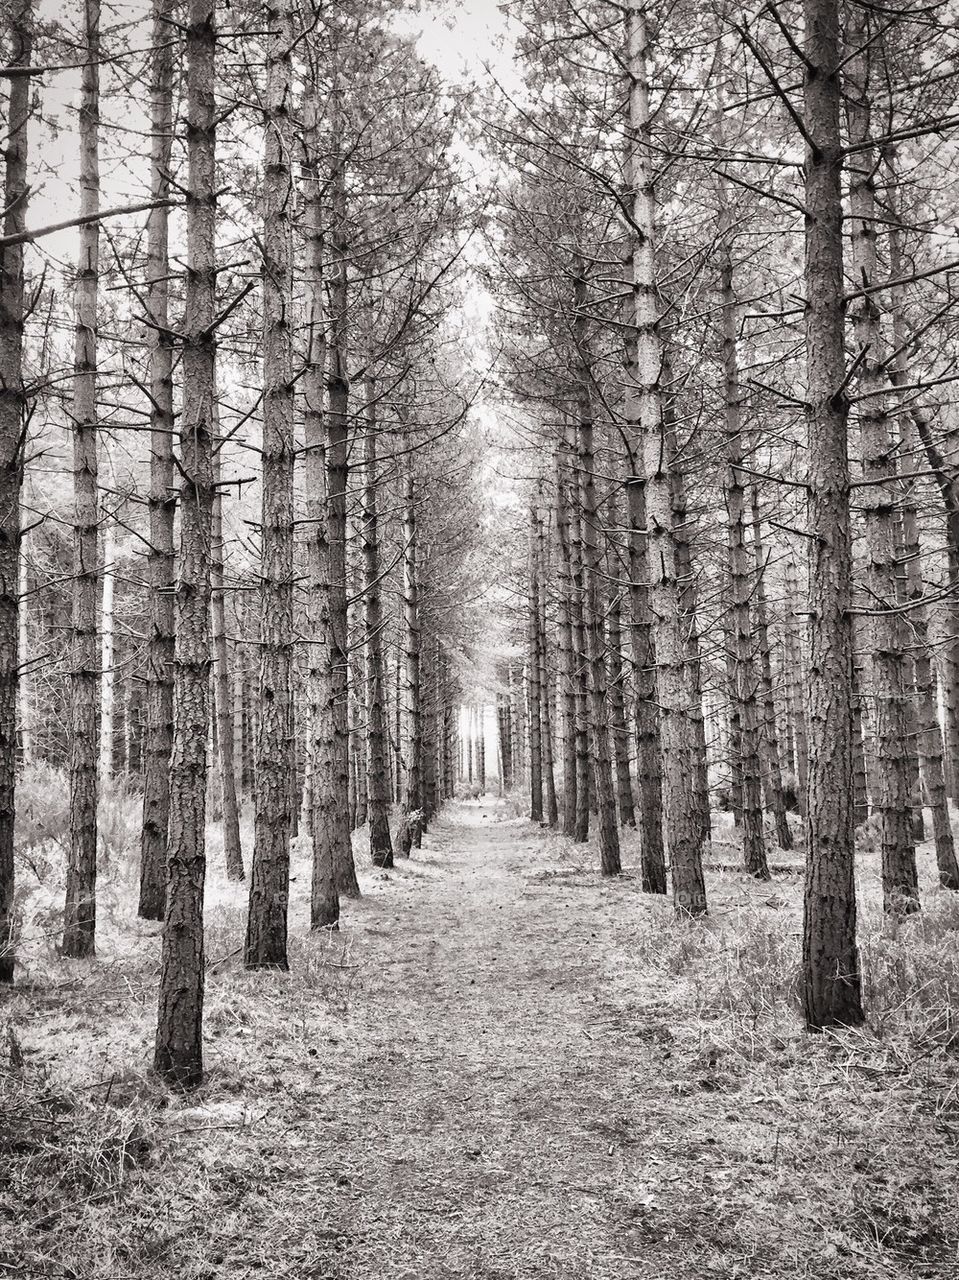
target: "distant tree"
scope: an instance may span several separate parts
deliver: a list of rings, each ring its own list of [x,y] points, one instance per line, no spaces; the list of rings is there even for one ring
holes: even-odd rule
[[[91,219],[80,227],[75,294],[75,336],[73,396],[74,558],[71,662],[70,853],[68,864],[62,952],[67,957],[90,957],[95,950],[100,704],[99,587],[102,573],[99,527],[97,392],[99,273],[99,215],[100,205],[99,138],[100,0],[84,0],[83,44],[85,59],[81,74],[81,97],[78,117],[80,216]]]
[[[13,983],[15,966],[14,917],[14,831],[17,765],[17,696],[21,662],[28,656],[20,651],[20,618],[21,496],[24,436],[28,425],[28,405],[23,376],[23,336],[25,312],[23,243],[0,245],[0,983]],[[26,75],[10,76],[4,168],[3,237],[17,237],[24,235],[29,194],[28,169],[28,127],[31,110],[30,78]],[[9,7],[8,60],[11,67],[30,67],[32,58],[34,17],[31,0],[22,0]]]
[[[167,883],[154,1063],[158,1073],[171,1084],[185,1089],[199,1084],[203,1074],[202,1020],[205,977],[203,907],[206,861],[207,736],[210,712],[210,562],[214,491],[216,320],[216,127],[215,70],[216,30],[213,0],[189,0],[186,39],[186,101],[188,164],[186,307],[183,328],[183,402],[180,421],[180,548],[175,621],[174,734],[170,776],[171,799]]]
[[[287,926],[290,844],[294,815],[295,740],[293,694],[293,485],[294,473],[293,284],[292,79],[293,13],[289,0],[269,0],[264,9],[268,32],[266,88],[264,110],[263,325],[263,453],[261,551],[260,717],[255,772],[255,833],[245,954],[247,968],[287,968]]]

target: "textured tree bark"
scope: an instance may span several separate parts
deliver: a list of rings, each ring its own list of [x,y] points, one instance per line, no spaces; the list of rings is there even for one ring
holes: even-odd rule
[[[590,742],[597,807],[600,862],[601,873],[606,876],[619,875],[622,868],[610,745],[602,607],[603,594],[600,589],[599,506],[595,483],[594,428],[587,378],[587,367],[584,363],[580,386],[580,401],[577,431],[577,443],[584,577],[584,625],[589,672]],[[577,279],[577,300],[579,312],[577,346],[583,360],[588,360],[585,327],[586,288],[584,279],[580,275]]]
[[[940,677],[943,688],[945,756],[944,760],[946,785],[950,795],[956,797],[956,772],[959,767],[959,675],[955,656],[959,650],[959,559],[959,479],[940,451],[933,438],[931,421],[923,410],[914,407],[910,416],[923,447],[945,508],[945,525],[949,595],[945,610],[945,641],[940,668]],[[904,378],[897,373],[900,383]]]
[[[154,1068],[168,1083],[186,1089],[202,1081],[202,1021],[204,986],[203,902],[205,874],[205,813],[210,681],[210,585],[209,556],[212,534],[215,385],[216,186],[215,13],[213,0],[189,0],[186,39],[186,103],[188,148],[186,305],[183,326],[183,400],[180,431],[182,483],[180,494],[180,565],[176,592],[174,692],[174,740],[170,774],[170,811],[167,894],[160,975]]]
[[[916,731],[922,781],[931,812],[938,873],[941,887],[959,890],[959,871],[949,809],[944,764],[944,749],[937,702],[936,675],[929,643],[929,627],[920,555],[918,516],[914,499],[913,482],[909,480],[902,509],[902,560],[904,567],[905,603],[909,605],[909,620],[912,640],[916,706]],[[893,280],[903,275],[898,218],[898,176],[895,151],[889,147],[883,156],[888,182],[885,204],[894,224],[889,233],[889,274]],[[905,354],[905,324],[899,291],[892,292],[892,330],[894,351],[903,353],[893,360],[890,373],[893,381],[902,384],[908,381]],[[904,414],[901,420],[901,440],[905,456],[911,459],[918,456],[922,441],[912,414]],[[940,492],[945,476],[939,471]],[[931,434],[927,430],[925,438],[931,442]]]
[[[527,713],[530,762],[529,772],[530,794],[530,819],[535,822],[543,822],[543,788],[540,684],[539,639],[540,632],[539,611],[540,602],[539,527],[540,517],[535,498],[530,505],[528,558],[527,637],[526,669],[527,675]],[[472,752],[470,752],[470,766],[469,777],[472,781]],[[472,726],[470,726],[470,743],[472,740]]]
[[[898,608],[910,611],[896,618],[902,661],[905,727],[905,766],[910,804],[910,825],[912,840],[916,846],[926,839],[923,782],[920,766],[919,694],[917,689],[910,602],[910,569],[905,542],[907,527],[912,527],[914,534],[913,552],[919,556],[917,516],[915,501],[915,480],[903,476],[899,483],[898,516],[894,521],[893,533],[895,549],[894,579]],[[892,430],[896,451],[901,450],[906,420],[904,415],[903,426],[893,425]],[[895,376],[890,366],[890,380]]]
[[[362,649],[357,645],[356,663],[351,672],[351,716],[350,739],[352,758],[354,803],[353,829],[366,826],[369,816],[368,772],[367,762],[368,754],[368,724],[366,716],[367,688],[367,677],[365,669],[365,644]],[[356,634],[360,628],[351,628],[351,634]]]
[[[630,765],[629,732],[627,722],[624,687],[625,675],[622,644],[622,596],[615,571],[616,566],[612,566],[609,600],[607,611],[608,680],[610,719],[615,765],[617,806],[620,825],[635,828],[636,822]]]
[[[547,584],[550,577],[550,564],[548,531],[553,522],[549,515],[544,517],[541,504],[537,528],[539,561],[538,642],[540,700],[542,718],[541,735],[544,806],[544,820],[551,829],[558,825],[558,804],[555,778],[554,755],[554,702],[549,634],[547,622],[548,592]],[[485,707],[480,707],[480,746],[485,760]],[[482,781],[485,794],[485,762]],[[540,487],[540,505],[542,502],[542,481]]]
[[[498,693],[498,725],[500,744],[501,776],[501,788],[504,793],[510,791],[514,784],[514,777],[512,753],[512,738],[511,709],[508,697],[505,693]]]
[[[668,352],[664,350],[662,378],[668,389],[661,399],[672,508],[672,535],[674,547],[676,580],[687,663],[685,672],[689,697],[690,786],[702,842],[711,837],[711,817],[708,778],[708,760],[703,707],[702,670],[698,626],[699,605],[697,583],[692,558],[691,524],[688,513],[684,460],[679,449],[676,427],[676,398]]]
[[[751,489],[752,531],[755,572],[755,585],[753,595],[753,610],[756,634],[756,647],[759,664],[759,686],[761,715],[760,749],[763,772],[763,785],[767,807],[773,816],[779,847],[787,851],[793,848],[792,833],[788,823],[783,787],[772,673],[765,577],[767,564],[762,536],[761,515],[758,487],[754,484]]]
[[[138,914],[144,919],[163,920],[166,891],[166,858],[170,797],[170,763],[173,735],[173,686],[175,570],[174,521],[176,503],[173,452],[173,360],[169,291],[169,208],[159,206],[150,211],[147,224],[147,308],[154,327],[148,328],[150,392],[149,550],[147,560],[150,589],[150,628],[147,661],[147,708],[144,750],[144,777]],[[162,201],[168,197],[173,133],[174,47],[168,35],[174,0],[154,0],[152,31],[154,49],[151,88],[151,198]]]
[[[642,0],[629,0],[628,33],[630,79],[629,112],[630,137],[629,174],[635,231],[632,246],[636,396],[645,485],[648,561],[650,568],[649,604],[654,629],[662,766],[663,828],[671,865],[674,905],[680,914],[695,916],[707,911],[701,852],[703,829],[688,777],[691,748],[689,717],[693,699],[689,675],[676,561],[673,491],[669,469],[661,382],[663,355],[657,307],[655,256],[656,228],[655,201],[649,164],[649,109],[646,73],[647,41],[645,10]]]
[[[640,459],[634,455],[630,460],[632,473],[627,480],[626,489],[629,536],[628,550],[631,645],[636,712],[637,742],[637,775],[639,787],[639,823],[641,838],[641,871],[643,891],[666,894],[667,888],[662,821],[662,791],[660,727],[656,682],[656,660],[648,590],[649,574],[644,480],[638,472]],[[629,424],[634,431],[638,429],[639,418],[629,411]]]
[[[438,636],[433,635],[430,647],[432,651],[431,671],[432,678],[424,682],[424,704],[423,711],[425,727],[423,761],[423,811],[424,819],[421,830],[426,832],[441,803],[441,782],[437,749],[444,696],[444,673],[443,652]]]
[[[442,709],[444,744],[445,748],[444,753],[441,796],[443,800],[451,800],[455,793],[454,743],[455,737],[455,712],[454,699],[455,693],[449,671],[449,663],[447,655],[444,651],[438,659],[442,689]],[[509,785],[513,786],[513,769],[512,750],[511,745],[507,748],[509,753],[504,768],[510,779]],[[508,705],[503,708],[506,718],[506,742],[510,743],[511,711]],[[419,835],[420,843],[423,829],[421,823]]]
[[[384,868],[393,867],[393,851],[389,823],[389,787],[386,756],[386,727],[384,710],[383,621],[381,597],[377,491],[377,426],[375,416],[376,393],[373,379],[367,379],[366,434],[364,446],[363,543],[365,574],[365,619],[367,714],[367,754],[370,848],[373,865]]]
[[[904,510],[904,556],[907,567],[907,598],[914,656],[918,741],[923,782],[932,817],[934,842],[940,885],[953,890],[959,889],[959,871],[949,810],[943,762],[943,742],[937,707],[935,674],[928,642],[928,620],[920,568],[918,533],[914,508]],[[914,445],[909,432],[904,437],[906,455],[912,456]]]
[[[23,244],[0,247],[0,983],[13,983],[15,968],[15,942],[13,928],[15,874],[14,857],[14,827],[17,762],[17,702],[19,667],[23,656],[19,643],[19,590],[21,549],[20,501],[23,466],[23,437],[27,407],[23,378],[24,284]],[[14,236],[25,232],[28,197],[28,126],[31,91],[28,76],[13,77],[9,92],[4,163],[3,235]],[[33,46],[33,12],[31,0],[21,0],[8,8],[10,66],[30,66]]]
[[[868,294],[853,303],[853,330],[862,355],[860,424],[864,478],[868,483],[861,492],[868,557],[866,584],[872,610],[869,632],[874,700],[878,782],[876,805],[880,815],[884,903],[886,911],[906,915],[919,909],[918,878],[912,828],[907,701],[901,616],[896,612],[896,481],[893,442],[884,391],[887,383],[883,362],[882,316],[874,295]],[[862,50],[844,61],[844,87],[849,140],[857,149],[848,159],[851,263],[855,281],[868,285],[879,281],[876,245],[877,209],[875,182],[877,155],[871,140],[870,76],[879,21],[854,5],[850,9],[845,43],[850,51]]]
[[[727,619],[723,629],[726,649],[726,667],[727,687],[730,692],[727,707],[729,781],[731,809],[735,828],[742,828],[744,824],[743,805],[742,738],[741,707],[739,700],[732,696],[732,692],[738,685],[738,671],[736,657],[736,638],[731,619]]]
[[[405,669],[405,713],[407,760],[406,767],[404,828],[399,850],[407,855],[416,843],[422,820],[423,794],[423,715],[421,681],[421,657],[422,645],[418,572],[418,531],[415,484],[411,469],[404,478],[404,515],[403,538],[404,585]]]
[[[294,445],[292,172],[292,69],[293,20],[291,0],[265,0],[265,24],[268,34],[264,119],[263,254],[262,328],[263,342],[261,573],[260,584],[261,622],[259,685],[260,714],[254,786],[254,841],[244,961],[246,968],[288,969],[287,948],[290,848],[295,809],[293,784],[296,756],[292,683],[293,661],[293,509]]]
[[[786,616],[784,632],[785,646],[785,672],[787,691],[787,699],[794,737],[797,777],[797,791],[800,813],[805,816],[806,804],[805,800],[808,783],[808,746],[806,724],[804,681],[804,666],[797,612],[801,607],[797,576],[797,566],[791,557],[785,567]]]
[[[105,512],[103,518],[100,620],[100,693],[101,719],[99,753],[99,785],[103,786],[109,783],[115,772],[114,745],[116,726],[115,593],[116,530]]]
[[[19,728],[19,739],[20,757],[24,766],[34,764],[34,701],[31,678],[27,671],[18,674],[15,698]],[[18,580],[18,604],[17,617],[19,654],[26,655],[31,652],[31,644],[29,630],[29,612],[25,604],[21,606],[20,601],[26,601],[30,588],[29,566],[26,557],[26,538],[21,536],[19,551]],[[4,321],[0,315],[0,336],[4,330]],[[0,279],[2,279],[2,264],[0,264]],[[0,299],[0,314],[4,304]],[[0,530],[4,527],[0,516]],[[3,536],[0,531],[0,544]],[[0,380],[4,375],[0,371]]]
[[[245,679],[241,624],[242,608],[239,600],[235,598],[233,609],[234,640],[232,647],[232,681],[233,703],[232,721],[233,735],[233,754],[235,770],[235,787],[238,798],[238,802],[242,802],[243,793],[244,713],[244,683]]]
[[[323,755],[314,778],[315,838],[327,842],[333,863],[338,894],[354,898],[360,895],[351,842],[349,698],[350,673],[347,580],[347,493],[349,482],[349,445],[350,437],[348,356],[349,348],[349,246],[348,242],[345,159],[335,143],[331,181],[332,222],[328,373],[328,408],[326,446],[327,481],[326,496],[329,555],[329,606],[328,647],[324,657],[323,677],[332,717],[332,738],[328,754]],[[335,88],[334,132],[339,126],[340,88]]]
[[[220,774],[224,855],[227,878],[233,881],[242,881],[244,877],[234,755],[233,698],[226,626],[222,489],[216,487],[214,499],[211,554],[211,609],[214,674],[214,694]],[[218,486],[220,477],[220,453],[214,454],[214,485]]]
[[[254,700],[252,695],[255,673],[250,653],[250,646],[247,642],[241,648],[241,689],[242,709],[240,730],[241,746],[239,753],[241,785],[247,797],[251,794],[253,786],[253,755],[256,732],[256,720]],[[257,649],[259,621],[254,592],[246,589],[239,603],[238,626],[242,635],[251,639]]]
[[[528,774],[526,755],[526,724],[521,671],[512,660],[508,668],[510,696],[512,710],[511,721],[515,735],[515,740],[513,745],[514,777],[521,784],[525,784]]]
[[[96,906],[98,775],[100,728],[100,656],[98,640],[98,588],[101,575],[99,533],[97,416],[97,327],[99,264],[99,227],[96,221],[80,227],[75,296],[76,325],[72,408],[74,485],[73,549],[74,561],[71,674],[70,805],[70,853],[68,859],[62,954],[73,958],[93,956],[95,948]],[[99,211],[99,101],[100,15],[99,0],[84,0],[84,35],[86,58],[81,74],[81,93],[78,123],[80,146],[80,216],[95,216]]]
[[[730,206],[726,181],[719,177],[717,189],[720,211],[719,271],[722,312],[722,351],[726,456],[725,497],[727,513],[727,551],[730,588],[731,678],[729,696],[735,710],[736,732],[732,735],[738,754],[735,762],[741,794],[744,863],[747,871],[759,879],[769,879],[763,823],[760,760],[757,660],[750,615],[752,587],[745,536],[746,487],[743,466],[742,400],[737,344],[738,326],[732,248],[734,213]]]
[[[486,771],[485,730],[485,706],[479,705],[475,708],[476,726],[477,766],[477,777],[481,795],[485,795],[487,786]],[[543,742],[544,766],[544,776],[546,768],[545,764],[546,756],[546,735],[544,726]],[[542,678],[541,680],[541,694],[543,690]],[[540,703],[544,706],[544,718],[545,716],[545,704]]]
[[[805,127],[810,137],[805,158],[805,309],[807,404],[810,555],[809,771],[806,824],[806,869],[803,946],[803,1000],[806,1024],[812,1031],[835,1025],[858,1025],[863,1021],[859,960],[856,942],[856,905],[854,875],[853,759],[851,590],[852,576],[845,350],[840,121],[840,30],[837,0],[804,0],[806,68],[804,74]]]
[[[867,757],[866,751],[867,721],[865,702],[866,690],[865,686],[866,674],[859,658],[859,649],[856,640],[856,629],[854,625],[852,692],[853,732],[853,805],[854,821],[857,826],[867,820],[870,814]]]
[[[557,604],[560,671],[560,698],[562,710],[562,754],[563,814],[562,833],[572,838],[576,831],[577,799],[577,703],[575,661],[571,614],[572,610],[572,588],[570,554],[570,521],[568,503],[568,488],[562,449],[558,447],[555,454],[556,488],[555,522],[558,547],[558,587]]]
[[[572,590],[571,597],[571,614],[576,680],[576,778],[577,804],[574,835],[574,840],[580,844],[588,840],[594,787],[590,754],[589,709],[589,671],[585,619],[585,574],[582,535],[582,516],[578,480],[572,465],[569,474],[570,554]],[[570,442],[569,451],[572,457],[575,444]]]
[[[611,533],[608,537],[605,566],[608,589],[606,595],[606,624],[607,684],[619,823],[625,827],[636,827],[636,821],[630,765],[630,737],[626,709],[626,672],[623,653],[622,616],[623,589],[621,584],[622,572],[619,547],[619,533],[622,523],[617,494],[615,489],[607,499],[608,520]]]

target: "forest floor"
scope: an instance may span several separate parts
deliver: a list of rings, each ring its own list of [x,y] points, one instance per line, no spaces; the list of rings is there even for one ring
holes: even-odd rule
[[[412,859],[392,872],[363,871],[363,899],[346,905],[340,933],[312,938],[305,928],[308,870],[302,850],[296,874],[290,974],[247,974],[238,963],[244,891],[214,884],[208,914],[207,1083],[187,1099],[166,1092],[148,1073],[156,983],[156,931],[124,917],[94,965],[35,963],[6,1007],[12,1037],[0,1084],[0,1273],[22,1277],[337,1280],[538,1280],[683,1280],[695,1277],[959,1277],[959,1026],[954,1022],[959,910],[941,893],[906,940],[864,923],[875,980],[869,994],[878,1013],[864,1030],[813,1038],[802,1033],[793,1003],[800,901],[793,857],[763,886],[731,870],[710,872],[711,917],[702,924],[677,923],[667,902],[642,895],[636,875],[601,881],[587,849],[541,832],[491,800],[452,807]],[[937,974],[912,973],[922,956]]]

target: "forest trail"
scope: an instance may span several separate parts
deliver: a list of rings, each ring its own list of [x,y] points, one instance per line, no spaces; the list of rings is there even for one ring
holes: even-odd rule
[[[331,1016],[291,984],[286,1015],[252,1028],[274,1074],[274,1100],[265,1101],[263,1067],[248,1075],[251,1044],[236,1066],[243,1093],[265,1103],[262,1113],[226,1152],[216,1133],[204,1162],[215,1182],[206,1192],[237,1211],[213,1220],[219,1269],[197,1274],[371,1280],[533,1280],[538,1277],[662,1280],[702,1276],[780,1276],[806,1273],[805,1258],[782,1238],[781,1212],[768,1198],[769,1167],[785,1144],[779,1114],[742,1116],[725,1091],[741,1084],[716,1064],[721,1053],[700,1020],[676,1003],[680,979],[663,979],[662,955],[670,964],[671,905],[641,893],[638,875],[603,881],[591,849],[548,837],[489,798],[449,807],[411,859],[388,872],[365,871],[361,901],[345,904],[345,925],[330,947],[344,999]],[[231,1095],[230,1073],[210,1053],[211,1093]],[[266,996],[275,993],[276,976],[230,974]],[[184,1117],[188,1128],[217,1122],[217,1103]],[[324,945],[307,937],[307,953]]]
[[[650,977],[639,1015],[611,994],[635,936],[635,916],[669,904],[644,905],[637,878],[604,882],[592,866],[592,850],[543,839],[543,833],[490,798],[448,807],[411,859],[391,870],[362,872],[363,898],[345,905],[342,930],[327,941],[301,932],[305,902],[291,904],[294,950],[291,975],[216,971],[208,992],[208,1082],[195,1102],[166,1121],[179,1168],[198,1167],[196,1183],[176,1181],[177,1228],[157,1231],[157,1247],[171,1263],[201,1280],[262,1275],[300,1280],[395,1280],[622,1277],[664,1280],[702,1274],[701,1251],[688,1221],[697,1154],[713,1141],[661,1070],[674,1045]],[[192,1270],[184,1254],[183,1222],[201,1233]],[[303,865],[293,892],[309,882]]]
[[[328,1229],[341,1232],[342,1271],[319,1274],[424,1277],[675,1276],[680,1256],[692,1262],[689,1239],[670,1248],[668,1231],[636,1248],[636,1221],[622,1212],[649,1171],[650,1114],[644,1105],[646,1089],[660,1074],[649,1040],[614,1046],[609,1042],[603,938],[617,923],[606,918],[598,877],[584,870],[589,896],[569,887],[577,872],[544,865],[542,836],[525,821],[508,821],[493,798],[455,807],[388,887],[392,919],[367,920],[355,953],[367,976],[357,1012],[364,1054],[354,1068],[351,1098],[364,1118],[343,1131],[334,1151]]]
[[[473,1280],[856,1280],[957,1275],[954,1122],[959,1069],[951,1052],[867,1032],[806,1036],[784,991],[795,965],[800,880],[789,873],[764,886],[734,871],[710,874],[711,916],[693,925],[675,920],[669,900],[641,893],[634,839],[624,842],[624,876],[605,881],[595,868],[595,851],[541,831],[490,798],[447,807],[412,858],[386,872],[361,865],[362,899],[345,903],[340,932],[319,936],[308,931],[309,855],[303,840],[295,849],[289,974],[245,971],[238,960],[246,891],[217,877],[207,911],[206,1082],[192,1095],[171,1094],[146,1070],[152,1043],[158,937],[134,924],[139,964],[58,967],[52,982],[17,988],[27,1081],[66,1089],[71,1102],[50,1102],[52,1123],[24,1153],[31,1200],[15,1192],[18,1230],[5,1240],[0,1179],[0,1256],[19,1274],[105,1280]],[[21,1109],[34,1116],[48,1105],[36,1091]]]

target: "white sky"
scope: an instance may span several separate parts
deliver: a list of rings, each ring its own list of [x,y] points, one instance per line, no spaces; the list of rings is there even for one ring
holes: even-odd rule
[[[461,3],[434,3],[425,5],[421,12],[410,16],[410,29],[420,31],[418,42],[422,55],[429,58],[447,78],[465,81],[482,81],[488,68],[499,83],[510,93],[519,88],[520,80],[511,55],[516,34],[495,0],[461,0]]]

